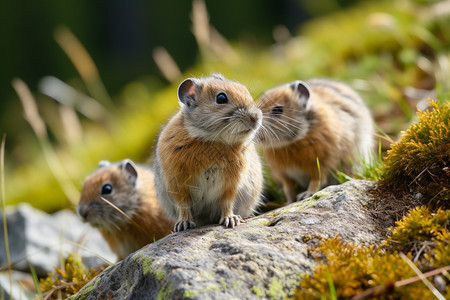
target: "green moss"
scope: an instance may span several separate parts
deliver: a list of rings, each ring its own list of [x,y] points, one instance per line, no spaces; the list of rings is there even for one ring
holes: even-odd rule
[[[81,289],[74,299],[77,299],[82,300],[86,298],[97,286],[101,278],[99,276],[93,280],[92,280]]]
[[[253,286],[252,288],[252,292],[257,296],[262,298],[265,297],[265,293],[258,287],[257,286]]]
[[[408,130],[406,130],[400,140],[392,146],[388,152],[385,160],[385,164],[382,174],[381,184],[388,187],[401,190],[408,194],[412,191],[421,197],[422,203],[429,202],[435,207],[441,207],[450,208],[450,171],[449,167],[450,155],[450,103],[448,102],[441,104],[431,101],[432,109],[418,113],[418,121],[412,124]]]
[[[209,285],[199,290],[185,290],[183,296],[185,298],[193,298],[199,296],[200,294],[204,295],[207,294],[208,291],[216,291],[220,292],[222,291],[219,285]]]
[[[183,296],[185,298],[193,298],[199,295],[200,293],[200,291],[196,290],[185,290]]]
[[[148,256],[142,253],[137,253],[133,258],[133,260],[138,262],[141,266],[143,271],[143,274],[146,275],[150,273],[154,275],[158,280],[161,280],[165,278],[166,274],[167,273],[163,270],[156,270],[152,268],[152,266],[153,260]]]
[[[427,260],[436,268],[448,265],[450,264],[449,238],[450,216],[450,210],[445,210],[439,209],[434,214],[425,205],[411,210],[402,220],[396,222],[396,227],[390,230],[392,233],[384,243],[390,249],[407,253],[410,252],[415,256],[421,251],[422,255],[426,255]]]
[[[270,299],[277,299],[284,298],[287,296],[285,292],[283,290],[283,285],[276,279],[272,279],[272,280],[269,285],[267,292],[268,296],[269,294]]]
[[[383,246],[359,247],[349,242],[344,242],[336,238],[324,240],[316,246],[310,248],[309,252],[317,259],[318,266],[314,268],[313,273],[304,275],[294,293],[294,299],[314,299],[318,297],[329,297],[332,293],[336,293],[337,299],[350,298],[369,289],[376,288],[380,289],[369,296],[373,298],[404,299],[426,299],[433,298],[432,292],[420,281],[399,287],[393,286],[396,282],[417,276],[416,274],[400,255],[398,251],[404,252],[411,261],[413,257],[416,265],[423,273],[450,264],[449,239],[450,211],[439,210],[433,214],[428,208],[423,206],[412,210],[400,221],[396,223],[396,227],[390,229],[392,234],[385,242]],[[450,291],[447,291],[446,297],[450,297]]]
[[[40,280],[39,286],[43,294],[46,299],[59,299],[61,296],[67,298],[75,294],[93,278],[99,274],[101,270],[86,267],[82,262],[80,257],[74,254],[69,254],[67,258],[64,261],[64,267],[54,267],[55,271],[50,273],[47,277]],[[80,297],[82,298],[96,287],[100,278],[98,277],[95,281],[90,283],[85,289]]]
[[[162,300],[169,299],[169,296],[172,291],[172,286],[169,282],[168,286],[160,290],[157,297],[158,300]]]

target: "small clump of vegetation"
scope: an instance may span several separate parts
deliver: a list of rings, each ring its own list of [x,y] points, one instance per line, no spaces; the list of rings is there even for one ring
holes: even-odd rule
[[[47,277],[40,280],[39,286],[43,299],[65,299],[75,294],[87,283],[103,270],[91,268],[87,268],[82,262],[80,257],[78,257],[74,254],[69,254],[67,258],[64,261],[61,267],[54,266],[55,272],[50,273]]]
[[[450,265],[450,238],[449,234],[450,222],[450,210],[439,209],[433,214],[427,206],[421,206],[411,210],[406,217],[401,220],[396,222],[396,227],[391,230],[391,235],[386,239],[385,244],[388,249],[412,254],[418,260],[421,256],[427,260],[421,262],[425,268],[437,268]]]
[[[446,103],[440,104],[431,100],[431,109],[422,112],[418,111],[418,121],[412,124],[408,130],[406,130],[401,138],[387,153],[380,183],[381,188],[394,189],[404,194],[412,194],[424,204],[428,204],[432,207],[437,207],[450,208],[449,202],[450,190],[450,171],[449,167],[450,155],[450,103]]]
[[[390,229],[392,235],[385,241],[384,245],[376,246],[359,247],[351,242],[344,242],[337,238],[324,240],[310,249],[310,253],[315,257],[318,263],[312,274],[304,276],[294,294],[294,299],[314,299],[318,298],[327,299],[348,299],[354,297],[358,299],[430,299],[434,298],[433,294],[440,293],[446,298],[450,297],[450,289],[448,285],[450,277],[447,271],[450,269],[449,235],[450,215],[449,211],[439,210],[435,213],[431,213],[427,207],[423,206],[413,210],[400,221],[396,223],[396,227]],[[440,277],[434,288],[427,287],[410,264],[412,264],[419,268],[421,272],[425,272],[425,277],[431,275]]]

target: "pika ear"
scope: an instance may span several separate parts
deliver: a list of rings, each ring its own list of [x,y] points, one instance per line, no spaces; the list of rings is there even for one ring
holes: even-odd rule
[[[290,84],[291,89],[298,93],[298,96],[300,101],[303,105],[305,108],[310,97],[310,89],[308,85],[305,82],[301,81],[296,81]]]
[[[101,168],[110,166],[111,164],[109,161],[105,160],[101,160],[98,165],[98,168]]]
[[[187,106],[187,108],[191,109],[195,107],[197,102],[197,85],[194,79],[189,78],[183,81],[178,88],[178,98],[180,102]]]
[[[127,178],[130,183],[130,184],[135,185],[138,175],[137,168],[133,161],[129,159],[126,159],[122,161],[119,166],[121,170],[125,172],[127,176]]]

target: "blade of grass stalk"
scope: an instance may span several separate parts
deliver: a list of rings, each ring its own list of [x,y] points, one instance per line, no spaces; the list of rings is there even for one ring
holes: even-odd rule
[[[327,272],[326,275],[329,287],[330,292],[329,290],[330,298],[332,300],[337,300],[337,296],[336,291],[333,280],[332,279],[330,272]]]
[[[86,247],[81,244],[65,239],[64,240],[64,241],[77,247],[93,254],[105,262],[109,265],[113,265],[114,263],[110,261],[97,252],[90,249]]]
[[[45,76],[39,81],[38,86],[39,91],[65,106],[73,107],[75,109],[80,113],[90,119],[99,122],[103,122],[108,119],[112,118],[112,117],[106,108],[99,102],[91,97],[80,92],[61,80],[53,76]]]
[[[196,0],[192,2],[192,13],[191,17],[192,21],[192,32],[203,55],[205,55],[209,48],[210,42],[210,30],[209,17],[206,6],[205,2],[202,0]]]
[[[0,150],[0,161],[1,183],[2,205],[3,229],[5,245],[5,249],[8,267],[8,272],[10,284],[10,299],[13,299],[12,294],[12,272],[10,252],[8,234],[7,228],[6,211],[6,198],[5,183],[4,164],[5,150],[6,138],[6,134],[4,134],[2,140]]]
[[[389,138],[389,135],[381,129],[378,125],[374,123],[375,124],[373,124],[375,128],[380,134],[375,133],[375,137],[376,136],[380,138],[384,138],[387,141],[392,144],[393,142],[394,144],[394,142],[390,136]]]
[[[432,292],[439,300],[445,300],[445,298],[432,284],[417,267],[406,255],[401,252],[399,254],[402,259],[409,265],[422,281]]]
[[[30,270],[33,280],[33,281],[35,285],[37,296],[38,294],[38,299],[41,299],[42,297],[42,292],[39,285],[39,280],[36,272],[33,265],[29,262],[28,262]]]
[[[101,199],[118,211],[121,214],[125,217],[126,217],[128,221],[134,225],[138,229],[150,239],[148,240],[152,240],[153,237],[149,236],[147,232],[137,223],[133,220],[127,215],[119,208],[115,205],[103,197],[101,197]]]
[[[113,109],[113,103],[101,79],[97,68],[92,58],[86,49],[73,33],[65,26],[59,26],[54,33],[54,37],[56,41],[70,59],[80,75],[92,97],[96,99],[111,110]]]
[[[381,285],[369,289],[353,297],[352,296],[352,300],[360,300],[366,298],[372,294],[378,292],[382,291],[385,287]],[[443,273],[450,270],[450,265],[448,266],[443,267],[424,273],[422,274],[425,278],[437,275]],[[413,277],[409,278],[399,281],[395,282],[394,286],[397,287],[405,286],[406,285],[411,284],[420,280],[422,279],[418,276]]]
[[[13,87],[18,95],[24,109],[26,121],[30,124],[37,138],[48,165],[59,185],[70,202],[74,205],[78,204],[79,193],[75,186],[68,177],[51,144],[47,132],[46,127],[44,122],[39,114],[36,102],[27,85],[20,79],[14,79],[12,82]]]
[[[320,190],[321,182],[321,170],[318,156],[316,159],[318,171],[319,178],[318,183],[317,189]]]
[[[156,64],[163,75],[169,82],[173,83],[177,81],[182,75],[180,70],[178,66],[175,61],[169,53],[164,47],[156,47],[153,51],[153,58]]]

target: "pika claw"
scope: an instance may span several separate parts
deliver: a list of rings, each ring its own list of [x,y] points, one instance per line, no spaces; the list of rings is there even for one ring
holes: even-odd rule
[[[187,220],[185,221],[177,222],[174,226],[173,232],[178,232],[183,231],[188,229],[192,229],[196,227],[196,224],[194,222]]]
[[[237,215],[233,215],[229,217],[222,217],[219,222],[219,224],[223,225],[225,227],[233,228],[238,225],[239,225],[242,219],[241,216]]]

